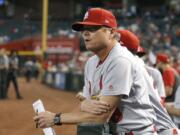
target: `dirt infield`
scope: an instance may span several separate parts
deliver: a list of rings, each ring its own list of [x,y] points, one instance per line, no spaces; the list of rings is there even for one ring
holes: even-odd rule
[[[78,105],[78,101],[75,98],[75,93],[68,92],[60,90],[55,90],[51,88],[45,86],[34,80],[31,81],[33,82],[28,83],[23,80],[25,79],[20,79],[19,81],[20,87],[20,91],[23,97],[23,100],[17,100],[15,97],[15,92],[12,86],[11,84],[11,86],[8,93],[9,97],[7,100],[0,100],[0,135],[43,135],[43,133],[41,129],[37,129],[35,128],[35,124],[33,120],[34,112],[32,106],[32,104],[35,100],[40,99],[42,100],[46,109],[52,111],[57,112],[61,111],[62,112],[67,112],[71,110],[76,106]],[[57,135],[75,135],[76,133],[76,126],[72,125],[62,125],[64,126],[54,128],[56,132]]]

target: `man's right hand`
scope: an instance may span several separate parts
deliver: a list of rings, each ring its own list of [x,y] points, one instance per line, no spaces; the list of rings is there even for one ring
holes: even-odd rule
[[[109,104],[105,102],[96,100],[89,100],[88,99],[84,100],[82,103],[81,101],[81,105],[80,108],[81,106],[81,111],[82,111],[98,115],[100,115],[100,114],[108,112],[110,109],[111,111],[111,108]]]
[[[86,99],[83,95],[82,92],[78,92],[76,95],[76,98],[80,101],[82,101]]]

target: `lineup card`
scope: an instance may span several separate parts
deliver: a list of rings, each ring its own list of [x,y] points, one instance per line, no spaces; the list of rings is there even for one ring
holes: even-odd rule
[[[32,105],[34,109],[34,111],[40,113],[40,112],[44,112],[45,110],[44,106],[41,100],[40,99],[36,101],[32,104]],[[55,133],[53,129],[54,128],[48,127],[50,128],[45,128],[43,129],[44,135],[55,135]]]

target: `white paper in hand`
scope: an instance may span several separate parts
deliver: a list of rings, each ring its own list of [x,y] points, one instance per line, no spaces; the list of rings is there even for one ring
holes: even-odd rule
[[[46,111],[45,110],[45,109],[41,100],[40,99],[36,101],[32,104],[35,112],[39,112],[38,113]],[[55,135],[55,133],[53,129],[54,128],[48,127],[50,128],[45,128],[43,129],[44,135]]]

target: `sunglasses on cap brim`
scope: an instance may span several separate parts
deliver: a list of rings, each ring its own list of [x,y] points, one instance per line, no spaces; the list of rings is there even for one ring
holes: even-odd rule
[[[80,31],[86,31],[95,32],[104,27],[107,28],[111,28],[103,25],[93,25],[95,26],[89,25],[85,25],[87,26],[82,26],[80,29]]]

